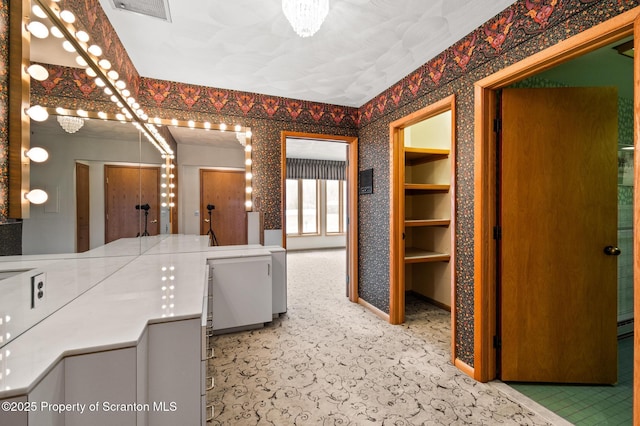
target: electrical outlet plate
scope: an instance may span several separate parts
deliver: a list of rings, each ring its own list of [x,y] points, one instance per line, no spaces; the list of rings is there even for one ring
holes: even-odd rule
[[[34,309],[38,308],[45,303],[46,290],[46,273],[40,273],[31,277],[31,308]]]

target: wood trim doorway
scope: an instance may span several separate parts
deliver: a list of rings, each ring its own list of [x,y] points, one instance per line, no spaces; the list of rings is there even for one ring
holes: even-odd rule
[[[475,84],[474,145],[475,158],[474,165],[475,196],[474,211],[474,330],[474,366],[470,372],[477,381],[488,381],[496,378],[496,352],[492,345],[496,327],[496,251],[492,233],[496,215],[496,197],[495,184],[496,156],[492,123],[496,110],[494,91],[561,63],[635,33],[640,34],[640,25],[635,22],[640,13],[640,6],[555,45],[479,81]],[[640,385],[640,353],[634,352],[634,416],[637,422],[640,417],[640,396],[636,390]],[[634,60],[634,98],[635,117],[640,113],[640,60],[637,56]],[[640,196],[638,188],[640,181],[640,172],[636,167],[634,178],[634,226],[640,225],[639,208]],[[634,294],[636,307],[640,302],[640,262],[637,256],[634,265]],[[640,128],[636,122],[634,130],[634,144],[636,148],[636,160],[638,156]],[[636,322],[634,336],[636,348],[640,343],[640,325]],[[633,250],[640,250],[640,241],[636,235]],[[634,44],[639,47],[637,36]]]
[[[451,111],[451,151],[449,155],[451,159],[450,181],[450,222],[448,226],[451,230],[455,230],[455,190],[456,172],[455,168],[456,114],[455,95],[450,95],[389,124],[390,137],[391,169],[390,173],[391,181],[390,248],[390,256],[389,323],[394,324],[402,324],[405,320],[405,203],[405,166],[404,137],[405,129],[447,111]],[[451,355],[452,363],[459,364],[456,359],[455,332],[456,328],[455,319],[455,236],[451,240],[449,265],[451,269]]]
[[[286,249],[286,213],[285,209],[286,203],[286,138],[301,138],[343,142],[348,144],[347,190],[348,194],[348,215],[349,221],[347,237],[347,273],[349,281],[349,301],[359,303],[358,290],[358,194],[357,188],[358,176],[358,137],[286,131],[281,131],[281,213],[282,235],[282,246]]]

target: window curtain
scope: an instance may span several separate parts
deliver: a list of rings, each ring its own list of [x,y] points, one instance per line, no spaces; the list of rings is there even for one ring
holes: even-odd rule
[[[346,161],[335,161],[308,159],[287,158],[286,163],[286,179],[308,179],[331,180],[345,180]]]

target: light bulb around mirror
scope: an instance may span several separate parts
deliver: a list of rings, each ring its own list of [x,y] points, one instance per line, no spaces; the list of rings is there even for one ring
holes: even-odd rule
[[[42,19],[46,19],[47,17],[47,16],[43,9],[38,5],[33,5],[32,7],[32,11],[34,14],[36,16]]]
[[[95,45],[92,45],[88,47],[88,52],[92,54],[97,57],[101,56],[103,52],[101,48],[99,46]]]
[[[75,22],[76,19],[74,14],[70,11],[68,10],[64,10],[60,12],[60,18],[67,23],[71,24]]]
[[[41,65],[37,64],[32,64],[27,68],[27,72],[30,76],[36,80],[41,81],[42,81],[46,80],[49,76],[49,74],[46,68]]]
[[[76,52],[75,48],[69,41],[65,40],[62,44],[64,50],[68,52],[72,53]]]
[[[60,39],[64,38],[64,34],[61,31],[57,26],[52,26],[50,29],[51,34],[56,38]]]
[[[25,198],[30,202],[34,204],[42,204],[47,201],[48,197],[48,194],[44,191],[40,189],[33,189],[25,194]]]
[[[39,163],[43,162],[47,160],[49,156],[48,152],[44,149],[40,147],[32,147],[32,148],[28,150],[25,152],[25,156],[29,158],[31,161]]]
[[[88,42],[90,38],[87,32],[80,30],[81,31],[77,31],[75,35],[78,40],[84,42],[84,43]]]
[[[38,21],[32,21],[27,25],[27,29],[34,37],[38,38],[43,39],[47,38],[49,34],[49,30],[46,25]]]
[[[98,65],[105,70],[107,70],[111,69],[111,62],[106,59],[102,59],[98,61]]]
[[[26,110],[27,115],[32,119],[39,122],[46,121],[49,115],[46,109],[39,105],[36,105],[32,106]]]

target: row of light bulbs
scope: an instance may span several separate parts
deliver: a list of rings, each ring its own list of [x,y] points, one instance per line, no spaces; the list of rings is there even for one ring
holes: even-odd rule
[[[168,267],[166,266],[161,267],[162,273],[162,279],[161,277],[162,284],[161,307],[163,311],[162,317],[174,317],[175,300],[175,296],[174,292],[175,288],[175,266],[172,265]]]
[[[115,103],[121,112],[115,116],[122,121],[131,121],[163,155],[173,155],[171,147],[159,133],[156,127],[149,122],[149,117],[129,91],[125,82],[120,77],[118,72],[113,69],[109,59],[101,58],[103,51],[101,47],[95,44],[89,44],[90,38],[87,32],[75,29],[72,24],[76,21],[75,15],[69,10],[59,11],[57,7],[47,8],[47,11],[38,4],[33,4],[32,9],[34,16],[43,19],[51,19],[54,23],[50,30],[45,24],[39,21],[32,21],[26,26],[28,31],[35,37],[42,38],[48,37],[50,33],[57,38],[65,38],[65,32],[74,40],[63,40],[62,47],[70,53],[77,53],[76,63],[85,69],[88,76],[93,78],[96,85],[102,88],[111,101]],[[45,121],[48,117],[47,110],[36,104],[27,110],[27,114],[36,121]],[[49,77],[45,67],[35,64],[27,68],[27,72],[34,78],[42,81]],[[59,25],[55,20],[59,20]]]
[[[158,117],[150,119],[126,87],[126,83],[119,79],[119,75],[106,58],[100,58],[103,52],[102,48],[95,44],[89,44],[90,36],[83,30],[76,31],[72,26],[76,19],[74,14],[67,10],[60,11],[53,6],[49,10],[62,21],[62,29],[55,24],[50,29],[40,21],[31,21],[26,28],[34,37],[45,38],[51,33],[56,38],[66,38],[63,29],[76,40],[76,46],[68,40],[63,41],[63,48],[70,53],[77,53],[76,62],[86,70],[87,75],[93,78],[97,87],[103,87],[104,91],[122,112],[115,114],[115,118],[123,123],[129,121],[162,153],[162,158],[167,159],[166,167],[175,167],[171,160],[175,158],[173,151],[157,128],[164,121]],[[249,130],[242,132],[242,126],[234,125],[234,132],[247,153],[246,163],[246,192],[245,205],[248,210],[252,208],[251,196],[252,192],[251,153],[251,144],[246,141],[252,136]],[[39,81],[45,81],[49,75],[47,69],[38,64],[33,64],[25,70],[31,77]],[[47,109],[35,104],[25,111],[35,121],[45,121],[49,115]],[[163,202],[163,207],[174,207],[174,192],[173,173],[168,173],[166,178],[169,189]],[[44,203],[48,197],[45,191],[32,189],[25,197],[34,203]],[[34,4],[32,8],[33,14],[42,19],[51,18],[39,4]],[[206,131],[212,128],[211,122],[197,123],[190,119],[187,123],[188,128],[203,127]],[[88,118],[88,112],[79,109],[76,114],[83,118]],[[106,120],[110,117],[105,112],[98,112],[98,117]],[[219,123],[218,129],[225,132],[228,126],[224,123]],[[66,110],[58,109],[58,115],[71,115]],[[98,68],[107,81],[98,75],[94,67]],[[172,118],[171,125],[179,125],[178,120]],[[137,121],[133,118],[132,111],[136,115]],[[81,48],[83,52],[77,52],[77,47]],[[92,61],[91,66],[86,58]],[[70,28],[63,27],[66,23]]]
[[[7,366],[8,362],[8,358],[11,354],[11,351],[9,349],[0,350],[0,384],[2,380],[11,374],[11,370]],[[7,332],[5,333],[6,328],[6,324],[11,321],[11,317],[8,315],[0,316],[0,343],[4,342],[5,336],[7,341],[11,338],[11,334]],[[10,388],[6,386],[5,390],[9,390]]]

